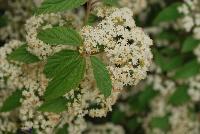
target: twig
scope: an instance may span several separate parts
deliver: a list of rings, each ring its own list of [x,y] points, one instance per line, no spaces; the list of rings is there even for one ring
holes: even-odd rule
[[[90,14],[92,2],[92,0],[88,0],[87,5],[87,7],[84,21],[84,25],[86,25],[87,22]]]

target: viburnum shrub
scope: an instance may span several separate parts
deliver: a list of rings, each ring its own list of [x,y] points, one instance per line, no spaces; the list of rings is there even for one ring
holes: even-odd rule
[[[5,117],[9,120],[14,120],[13,125],[6,126],[8,131],[14,132],[18,130],[25,132],[31,131],[37,133],[56,133],[57,129],[66,124],[69,126],[69,132],[77,134],[85,127],[82,123],[85,116],[96,117],[105,117],[115,103],[123,89],[127,87],[136,85],[140,80],[145,79],[152,59],[152,55],[150,47],[153,43],[149,36],[139,27],[137,27],[133,18],[133,13],[131,9],[125,7],[119,8],[115,7],[116,1],[108,0],[99,1],[91,0],[45,0],[34,11],[34,15],[26,21],[25,28],[25,41],[13,40],[0,49],[0,57],[1,67],[0,65],[1,88],[8,90],[10,95],[5,99],[0,111],[9,114]],[[17,118],[14,119],[11,115],[16,112]],[[82,127],[77,130],[72,127]],[[80,10],[85,14],[79,14]],[[82,6],[85,5],[85,10]]]
[[[0,134],[200,134],[200,39],[200,0],[86,0],[0,0],[0,123]]]

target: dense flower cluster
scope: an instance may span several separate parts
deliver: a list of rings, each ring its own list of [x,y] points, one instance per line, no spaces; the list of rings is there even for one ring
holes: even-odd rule
[[[142,10],[146,9],[147,5],[147,0],[120,0],[119,3],[119,5],[123,7],[127,7],[131,9],[133,12],[133,14],[137,14],[141,12]]]
[[[132,18],[132,11],[127,8],[120,8],[122,9],[117,9],[109,15],[101,22],[95,27],[87,26],[82,29],[82,34],[84,38],[84,48],[87,54],[91,54],[100,52],[103,48],[108,61],[108,68],[112,77],[112,81],[113,83],[114,89],[119,90],[123,88],[123,86],[130,85],[134,85],[138,83],[142,79],[146,78],[146,72],[151,62],[152,56],[150,49],[150,46],[153,44],[152,41],[140,28],[136,27],[134,20]]]
[[[127,118],[134,118],[136,113],[138,124],[142,124],[145,133],[150,134],[148,133],[163,134],[165,133],[170,134],[181,134],[185,133],[192,134],[198,134],[200,131],[199,110],[199,104],[198,106],[199,98],[199,72],[194,73],[192,76],[188,76],[184,79],[178,78],[173,78],[177,70],[163,70],[163,66],[157,63],[164,59],[155,59],[155,63],[151,64],[151,72],[149,76],[148,74],[147,80],[142,82],[139,87],[135,87],[137,90],[128,91],[122,94],[121,98],[122,102],[118,104],[118,109],[123,113],[125,113]],[[154,42],[156,42],[156,49],[158,49],[160,53],[165,51],[166,55],[162,55],[164,58],[170,51],[170,49],[178,51],[177,47],[182,47],[183,43],[176,40],[170,40],[170,36],[166,34],[166,37],[159,38],[159,34],[168,30],[174,29],[177,30],[173,25],[178,25],[185,29],[187,33],[185,34],[192,34],[189,32],[193,32],[192,35],[195,39],[199,40],[198,34],[199,32],[199,22],[199,0],[185,0],[185,2],[179,9],[180,13],[184,13],[184,17],[179,20],[183,23],[174,23],[170,25],[171,22],[166,24],[154,27],[148,27],[144,30],[154,35]],[[138,106],[138,102],[143,101],[143,97],[146,95],[146,99],[150,96],[150,92],[144,91],[144,85],[151,85],[151,88],[155,91],[157,95],[149,101],[150,104],[147,111],[137,111]],[[178,101],[182,97],[183,101],[180,105],[174,104],[170,102],[174,93],[177,93],[173,99]],[[197,57],[194,56],[194,59],[199,58],[200,50],[198,45],[193,51]],[[187,85],[185,93],[180,93],[182,89],[179,88],[180,85]],[[135,97],[134,101],[135,105],[127,103],[128,101]],[[192,17],[191,21],[187,20],[187,17]],[[143,93],[144,95],[138,96]],[[168,64],[166,61],[164,63]],[[162,58],[160,57],[156,55],[157,57]],[[183,74],[186,72],[182,72]]]
[[[88,129],[86,130],[87,134],[107,134],[109,132],[111,134],[123,134],[125,133],[122,127],[117,125],[115,125],[111,123],[105,123],[107,124],[100,125],[96,125],[90,124],[88,125]]]
[[[61,25],[65,25],[62,23],[64,23],[61,17],[62,17],[61,15],[57,14],[48,14],[46,15],[34,16],[27,20],[26,25],[26,29],[27,33],[26,37],[27,43],[29,47],[28,48],[29,51],[40,58],[41,59],[46,59],[48,55],[49,56],[55,53],[56,52],[60,51],[63,47],[64,46],[51,46],[47,44],[46,44],[37,38],[38,30],[40,28],[48,28],[53,26],[51,25],[57,25],[55,24]],[[45,23],[51,23],[46,26],[42,27],[42,25]]]
[[[21,82],[18,78],[18,77],[22,75],[22,70],[20,66],[13,63],[9,63],[7,59],[7,55],[14,51],[17,48],[21,45],[22,45],[22,42],[16,40],[10,41],[10,43],[6,44],[5,45],[5,46],[0,49],[0,78],[1,84],[0,88],[6,88],[13,89],[20,88],[22,87]]]
[[[184,17],[180,20],[181,26],[182,27],[188,32],[193,32],[194,39],[195,38],[199,40],[200,40],[200,9],[199,11],[200,1],[198,0],[185,0],[183,5],[178,8],[179,12],[183,14]],[[195,50],[194,48],[194,53],[197,57],[199,62],[200,62],[200,44]]]
[[[187,133],[198,134],[199,132],[200,127],[200,123],[197,118],[196,118],[192,116],[196,116],[191,114],[194,114],[188,109],[194,109],[193,105],[189,104],[189,103],[182,106],[173,106],[168,103],[170,96],[174,93],[176,88],[176,84],[171,80],[165,80],[164,83],[160,81],[164,80],[159,76],[156,76],[157,81],[153,81],[154,89],[159,91],[160,95],[155,98],[151,101],[151,113],[147,115],[149,116],[143,121],[147,123],[143,124],[146,129],[147,133],[163,134],[164,132],[165,131],[156,128],[152,129],[150,124],[152,119],[156,117],[167,117],[169,122],[170,130],[168,130],[168,133],[176,134]]]
[[[75,28],[79,29],[82,24],[81,25],[82,19],[81,13],[78,17],[73,13],[71,12],[67,12],[62,14],[61,13],[55,14],[54,13],[41,15],[39,16],[34,16],[27,20],[25,27],[27,33],[26,38],[26,39],[28,46],[28,51],[29,51],[40,58],[41,59],[45,59],[49,56],[54,54],[54,53],[58,52],[63,49],[69,48],[73,49],[73,47],[65,46],[61,45],[55,46],[51,46],[45,43],[37,38],[37,33],[38,35],[39,30],[53,27],[54,26],[62,26],[69,25]]]
[[[192,30],[193,30],[194,35],[196,38],[200,38],[199,34],[200,24],[200,15],[199,6],[200,4],[198,0],[187,0],[183,1],[186,3],[183,4],[178,8],[179,12],[183,14],[184,16],[181,20],[182,24],[180,25],[183,26],[184,29],[188,32]]]
[[[191,96],[192,100],[196,102],[200,101],[200,84],[199,86],[200,80],[200,75],[199,74],[195,76],[196,77],[191,78],[188,80],[189,88],[188,94]]]
[[[28,19],[32,14],[32,12],[35,7],[35,5],[32,0],[14,0],[10,0],[5,2],[7,3],[8,6],[6,11],[3,16],[4,16],[5,20],[4,20],[6,24],[2,27],[0,27],[0,38],[1,40],[5,40],[7,41],[11,39],[24,39],[25,34],[24,24],[27,18]],[[4,3],[2,4],[5,4],[4,6],[7,4]]]

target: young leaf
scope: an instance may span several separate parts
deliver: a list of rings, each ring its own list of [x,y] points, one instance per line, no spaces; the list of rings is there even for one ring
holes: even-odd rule
[[[197,60],[191,60],[191,61],[187,63],[183,66],[178,69],[175,74],[173,78],[178,79],[184,79],[194,76],[199,73],[200,69],[200,66]]]
[[[38,57],[37,57],[26,50],[26,46],[28,45],[23,45],[21,46],[14,51],[10,54],[9,54],[7,58],[9,59],[7,60],[12,60],[25,63],[28,64],[32,63],[37,62],[39,61]]]
[[[75,62],[80,55],[78,51],[70,50],[64,50],[48,58],[47,63],[45,66],[44,71],[44,72],[48,78],[52,78],[59,75],[63,70],[64,68],[65,70],[67,66],[72,63]]]
[[[50,28],[43,30],[41,30],[38,34],[38,38],[44,42],[50,45],[65,45],[80,46],[82,43],[82,39],[78,32],[72,29],[65,27],[52,27],[54,28]]]
[[[37,109],[40,111],[44,112],[48,112],[59,113],[64,111],[68,108],[67,107],[66,105],[68,101],[63,97],[59,97],[59,98],[47,101],[46,101]]]
[[[192,50],[200,44],[200,41],[196,39],[195,39],[191,36],[190,36],[187,38],[186,39],[183,44],[182,48],[182,52],[187,52],[194,51]]]
[[[22,90],[15,90],[17,91],[13,92],[11,96],[10,96],[4,101],[3,106],[2,106],[0,111],[3,112],[8,112],[13,110],[21,105],[20,100],[21,97],[22,99]]]
[[[67,10],[76,8],[84,4],[84,2],[85,4],[87,0],[44,0],[44,1],[41,6],[37,9],[36,8],[35,14],[42,14],[55,12],[59,12]]]
[[[167,22],[175,20],[183,15],[180,13],[179,14],[178,7],[181,6],[182,3],[178,2],[175,3],[169,6],[163,10],[158,14],[154,20],[153,24],[154,23],[156,25],[162,22]]]
[[[63,70],[50,81],[46,90],[45,95],[45,100],[48,100],[57,98],[63,95],[67,92],[68,92],[72,89],[77,87],[82,79],[84,75],[86,63],[85,58],[79,56],[75,62],[72,62],[66,66],[63,66]]]
[[[156,117],[152,118],[150,122],[150,126],[153,128],[157,128],[163,130],[163,131],[167,131],[170,127],[170,125],[169,120],[167,116],[163,116],[165,117]]]
[[[169,103],[171,103],[171,104],[176,106],[179,105],[183,104],[189,100],[190,98],[188,94],[188,87],[186,86],[182,86],[178,87],[169,99]]]
[[[92,55],[91,60],[93,70],[94,78],[95,76],[97,86],[101,93],[105,95],[104,96],[108,97],[109,96],[111,95],[112,88],[112,84],[108,70],[107,70],[105,65],[102,62],[102,61],[97,58],[93,56]]]

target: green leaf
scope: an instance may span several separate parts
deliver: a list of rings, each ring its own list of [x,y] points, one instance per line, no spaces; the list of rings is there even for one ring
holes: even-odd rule
[[[132,131],[136,131],[141,125],[136,115],[135,117],[131,117],[131,119],[127,120],[125,125],[126,125],[127,128]],[[130,117],[129,116],[129,118],[130,118]]]
[[[44,0],[44,1],[38,9],[36,9],[35,14],[42,14],[56,12],[61,12],[67,10],[73,9],[78,7],[84,4],[85,2],[86,4],[86,0]]]
[[[10,96],[4,101],[3,106],[2,106],[0,111],[3,112],[8,112],[13,110],[21,105],[20,100],[21,97],[22,99],[22,90],[15,90],[17,91],[13,92],[11,96]]]
[[[59,97],[59,98],[47,101],[46,101],[37,109],[40,111],[44,112],[48,112],[59,113],[64,111],[67,110],[67,106],[66,106],[68,102],[66,98],[62,97]]]
[[[6,26],[8,23],[8,18],[5,16],[0,16],[0,28]]]
[[[169,120],[167,116],[163,116],[165,117],[156,117],[152,118],[150,122],[150,126],[153,128],[157,128],[162,130],[165,131],[169,130],[170,126]]]
[[[91,26],[95,23],[101,19],[97,16],[93,14],[90,14],[89,19],[88,17],[87,25],[90,25]]]
[[[197,60],[193,60],[189,61],[189,62],[185,64],[177,70],[174,76],[173,77],[173,78],[178,79],[184,79],[189,78],[198,74],[200,69],[200,66]]]
[[[148,108],[149,104],[153,98],[157,95],[157,93],[153,88],[152,86],[146,86],[145,89],[137,94],[135,95],[137,96],[132,97],[129,99],[129,103],[131,107],[134,111],[141,112],[145,111]]]
[[[48,58],[47,63],[45,66],[44,71],[45,75],[46,73],[47,78],[52,78],[59,75],[60,74],[62,74],[64,68],[65,70],[69,64],[71,64],[77,60],[77,57],[78,59],[80,55],[78,51],[70,50],[63,50],[58,53],[57,53],[54,55]]]
[[[82,43],[83,42],[81,37],[78,32],[72,29],[65,27],[52,27],[54,28],[50,28],[43,30],[41,30],[38,34],[38,38],[44,42],[50,45],[65,45],[80,46]]]
[[[177,35],[175,33],[166,31],[163,31],[157,35],[156,38],[160,39],[161,40],[166,40],[173,41],[177,39]]]
[[[103,0],[103,3],[107,5],[114,6],[118,5],[118,0]]]
[[[164,72],[165,68],[165,57],[162,55],[160,55],[162,54],[158,52],[160,51],[154,50],[153,52],[154,54],[155,62]]]
[[[68,134],[68,125],[66,123],[62,128],[58,128],[58,131],[57,129],[56,134]]]
[[[125,113],[119,110],[114,110],[116,111],[113,111],[112,115],[112,119],[111,119],[113,123],[116,123],[114,124],[118,123],[122,123],[125,118],[126,114],[125,116]]]
[[[96,82],[98,88],[103,95],[107,97],[111,95],[112,87],[112,83],[110,77],[109,72],[104,64],[105,63],[101,63],[103,62],[94,56],[92,56],[91,59],[92,66],[93,70],[93,72]]]
[[[183,58],[179,55],[170,57],[166,57],[162,55],[162,54],[157,51],[154,51],[154,53],[155,63],[164,71],[170,71],[182,65],[183,63]]]
[[[54,99],[63,95],[73,89],[77,87],[82,79],[83,79],[83,75],[84,77],[86,63],[85,58],[84,58],[80,56],[77,58],[78,57],[73,57],[77,59],[73,62],[72,62],[65,66],[63,66],[63,70],[59,71],[61,72],[57,74],[59,75],[55,75],[54,77],[49,83],[44,96],[46,100]],[[58,59],[59,61],[59,56]],[[63,65],[65,65],[64,63]]]
[[[182,105],[183,104],[189,100],[190,100],[190,98],[188,94],[188,87],[186,86],[179,86],[172,95],[169,99],[169,103],[176,106],[178,105]]]
[[[21,46],[15,50],[10,54],[9,54],[7,58],[9,59],[7,60],[11,60],[21,62],[28,64],[40,61],[37,56],[36,56],[32,54],[26,50],[27,45],[23,45]]]
[[[153,99],[157,94],[157,93],[153,88],[152,86],[146,86],[144,90],[145,91],[140,92],[142,93],[140,94],[138,99],[139,99],[140,104],[144,106],[148,104],[152,98]]]
[[[195,39],[191,36],[189,37],[187,37],[183,44],[182,48],[182,52],[190,52],[194,50],[192,49],[195,49],[200,43],[200,41],[196,39]]]
[[[167,22],[175,20],[183,15],[180,13],[179,14],[178,7],[181,6],[182,3],[178,2],[176,2],[162,10],[156,17],[157,18],[155,18],[153,23],[156,25],[162,22]]]
[[[168,58],[164,61],[168,63],[164,65],[166,65],[167,66],[163,68],[164,70],[169,71],[170,71],[182,65],[183,64],[183,60],[181,56],[174,56],[176,57]]]
[[[31,132],[31,134],[37,134],[37,130],[36,129],[32,129]]]
[[[166,47],[165,48],[160,50],[159,52],[163,55],[165,55],[169,57],[171,57],[179,55],[179,53],[177,53],[178,50],[174,48]]]

